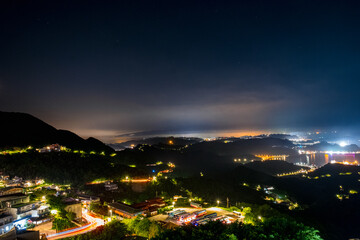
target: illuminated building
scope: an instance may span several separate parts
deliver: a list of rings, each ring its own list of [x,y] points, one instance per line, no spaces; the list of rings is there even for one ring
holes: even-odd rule
[[[134,218],[138,216],[139,215],[143,215],[145,211],[134,208],[132,206],[125,204],[115,202],[117,203],[112,203],[108,204],[109,209],[116,215],[126,218]]]

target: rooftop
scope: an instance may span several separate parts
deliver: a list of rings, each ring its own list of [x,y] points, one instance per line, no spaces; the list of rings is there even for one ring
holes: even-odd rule
[[[62,201],[67,205],[80,204],[82,203],[78,201],[77,201],[73,198],[67,198]]]
[[[35,204],[37,203],[35,202],[30,202],[26,203],[21,203],[10,206],[13,208],[18,208],[30,205]]]
[[[28,197],[27,195],[20,193],[18,194],[14,194],[10,195],[0,196],[0,202],[6,201],[14,199],[24,198]]]
[[[132,214],[138,213],[143,211],[142,210],[134,208],[131,206],[126,204],[118,203],[110,203],[109,206],[111,207],[119,210],[122,211]]]

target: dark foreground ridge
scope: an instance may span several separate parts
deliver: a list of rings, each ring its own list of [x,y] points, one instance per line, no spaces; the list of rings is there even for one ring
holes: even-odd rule
[[[1,133],[0,138],[0,148],[25,147],[27,146],[40,147],[51,144],[56,143],[60,144],[72,149],[86,150],[111,152],[115,150],[96,139],[91,137],[85,140],[74,133],[66,130],[59,130],[37,118],[29,114],[14,112],[4,112],[0,111],[0,129]]]

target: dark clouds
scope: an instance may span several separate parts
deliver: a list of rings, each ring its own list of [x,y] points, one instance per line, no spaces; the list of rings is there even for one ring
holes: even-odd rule
[[[216,1],[119,1],[115,2],[93,1],[43,1],[2,1],[0,11],[2,33],[0,39],[0,106],[1,110],[29,112],[60,128],[70,129],[82,135],[109,136],[143,131],[188,132],[255,129],[266,130],[358,127],[360,100],[359,93],[360,45],[359,16],[360,4],[356,1]]]

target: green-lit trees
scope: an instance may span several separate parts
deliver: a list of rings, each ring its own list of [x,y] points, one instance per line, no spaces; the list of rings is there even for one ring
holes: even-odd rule
[[[247,239],[268,240],[272,239],[283,240],[318,240],[322,239],[319,235],[318,231],[301,223],[298,223],[292,219],[284,218],[270,218],[263,221],[257,221],[255,225],[236,222],[229,225],[225,225],[219,222],[211,222],[205,225],[194,227],[191,226],[180,228],[173,230],[168,230],[160,234],[153,239],[157,240],[176,239],[211,240],[214,239],[222,240],[229,239],[235,240],[236,239]]]

